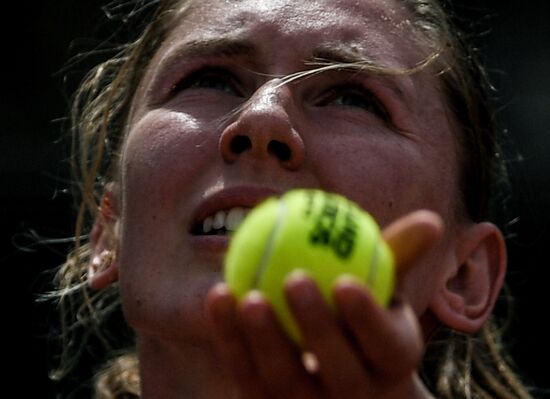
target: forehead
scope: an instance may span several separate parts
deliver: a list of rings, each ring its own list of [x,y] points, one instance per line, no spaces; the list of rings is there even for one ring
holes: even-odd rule
[[[229,22],[240,24],[250,17],[267,22],[275,20],[279,21],[284,20],[287,27],[298,26],[307,26],[311,29],[333,26],[338,19],[347,24],[359,22],[362,26],[365,22],[387,25],[387,22],[401,20],[405,10],[399,0],[263,0],[206,0],[193,3],[192,10],[195,17],[202,17],[223,16]]]
[[[272,52],[293,49],[297,52],[307,52],[309,47],[322,43],[344,45],[350,50],[367,55],[380,61],[414,64],[418,61],[418,52],[409,39],[413,31],[410,15],[399,0],[213,0],[195,1],[185,14],[185,18],[178,18],[173,31],[165,44],[167,46],[185,39],[190,42],[218,39],[224,37],[238,39],[246,37],[267,45],[266,51]],[[278,48],[272,47],[278,40],[282,47]]]

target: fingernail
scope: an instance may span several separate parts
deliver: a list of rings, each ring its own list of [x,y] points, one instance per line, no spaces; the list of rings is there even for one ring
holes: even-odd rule
[[[344,274],[340,276],[335,280],[334,286],[345,287],[345,286],[358,287],[362,287],[364,286],[359,278],[353,275],[349,274]]]
[[[265,298],[263,294],[258,290],[252,290],[246,294],[244,298],[244,301],[253,305],[256,304],[263,303],[265,302]]]
[[[310,304],[318,300],[320,293],[319,295],[318,289],[312,277],[302,270],[296,270],[289,275],[285,282],[287,294],[291,300],[293,300],[297,305],[305,307],[310,306]]]
[[[311,277],[305,270],[301,269],[294,269],[285,279],[285,285],[292,284],[299,284],[300,282],[311,281]]]
[[[257,326],[265,325],[268,318],[266,310],[268,303],[265,297],[260,291],[256,290],[252,290],[245,296],[241,305],[241,311],[247,322]]]

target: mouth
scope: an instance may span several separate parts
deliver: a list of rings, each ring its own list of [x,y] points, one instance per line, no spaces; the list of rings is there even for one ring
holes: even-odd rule
[[[233,232],[235,232],[252,208],[247,207],[235,207],[225,210],[219,210],[214,213],[207,216],[202,220],[200,220],[196,223],[191,231],[193,235],[228,235]]]
[[[225,188],[206,197],[194,213],[193,222],[189,231],[193,235],[199,237],[214,236],[229,237],[240,225],[250,211],[257,205],[268,197],[281,195],[281,191],[263,187],[236,186],[231,188]]]

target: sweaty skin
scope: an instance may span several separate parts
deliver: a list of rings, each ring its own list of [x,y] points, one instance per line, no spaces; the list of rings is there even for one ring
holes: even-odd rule
[[[434,72],[429,68],[413,75],[385,76],[339,68],[285,83],[285,77],[315,68],[314,62],[368,62],[394,69],[409,69],[422,60],[426,52],[417,45],[406,11],[396,2],[340,0],[296,1],[291,0],[235,1],[208,0],[197,2],[163,42],[146,70],[134,99],[116,184],[119,280],[125,316],[137,335],[144,398],[197,397],[233,397],[237,389],[252,397],[266,397],[266,388],[275,397],[323,397],[352,389],[372,397],[421,397],[425,394],[414,374],[422,352],[421,339],[435,326],[432,313],[442,290],[460,262],[457,242],[473,224],[458,216],[460,194],[457,190],[458,146]],[[220,280],[228,236],[200,234],[197,226],[218,211],[239,207],[250,208],[269,195],[279,194],[296,187],[314,187],[343,194],[371,213],[384,228],[405,215],[414,215],[389,230],[401,267],[395,306],[387,312],[378,309],[369,295],[345,281],[335,295],[344,320],[358,338],[352,345],[323,303],[311,282],[301,275],[289,282],[288,295],[306,336],[320,359],[321,381],[305,373],[295,349],[286,341],[264,300],[255,293],[240,308]],[[417,228],[416,240],[405,235]]]
[[[185,22],[178,26],[153,59],[136,97],[132,119],[123,151],[121,172],[122,208],[120,260],[129,267],[120,269],[124,303],[130,321],[139,328],[163,329],[166,334],[182,337],[189,333],[194,339],[202,337],[202,300],[206,287],[218,280],[223,252],[212,242],[201,245],[201,238],[189,234],[197,210],[211,197],[229,192],[220,207],[227,208],[238,205],[248,189],[254,196],[283,192],[294,187],[319,187],[344,194],[372,213],[382,226],[410,211],[423,208],[432,209],[449,221],[456,198],[456,145],[433,77],[428,72],[392,80],[393,90],[369,75],[342,72],[321,74],[290,85],[277,86],[277,78],[310,68],[307,63],[320,48],[351,48],[354,53],[363,48],[368,57],[405,68],[418,62],[417,52],[410,53],[410,44],[393,34],[394,26],[385,24],[381,14],[385,12],[393,19],[398,10],[385,11],[377,2],[347,8],[352,2],[317,2],[251,1],[235,2],[228,10],[223,2],[201,2]],[[387,122],[370,110],[368,102],[355,93],[363,88],[373,91],[391,118]],[[200,68],[206,68],[201,81],[176,93],[169,93],[172,87]],[[237,135],[248,135],[253,147],[239,154],[232,152],[231,141]],[[269,150],[269,141],[279,141],[290,149],[290,160],[282,161]],[[249,46],[244,49],[234,44],[235,54],[220,53],[216,44],[223,39]],[[246,102],[246,107],[237,118],[226,118],[231,111]],[[427,299],[418,294],[417,313],[424,310]],[[360,81],[348,88],[351,78]]]

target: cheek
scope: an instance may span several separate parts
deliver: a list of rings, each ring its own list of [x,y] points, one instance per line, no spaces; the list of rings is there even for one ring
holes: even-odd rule
[[[122,162],[122,207],[120,253],[120,284],[125,315],[131,325],[139,331],[150,329],[164,330],[167,334],[178,334],[181,324],[192,325],[200,307],[197,303],[200,292],[217,277],[210,269],[198,269],[189,254],[186,238],[188,216],[186,212],[193,191],[197,186],[197,181],[204,176],[203,170],[215,154],[215,139],[197,125],[194,120],[163,111],[157,111],[145,116],[134,127],[129,135],[123,151]]]
[[[341,137],[319,147],[317,151],[319,178],[325,188],[342,193],[360,204],[374,216],[383,227],[395,219],[413,210],[424,208],[433,210],[445,217],[450,216],[456,184],[454,159],[411,140],[398,136],[390,137],[386,136],[366,139],[362,137]]]
[[[201,129],[196,120],[184,114],[160,110],[150,112],[137,123],[130,133],[123,151],[122,164],[122,175],[123,199],[133,199],[123,203],[123,210],[128,214],[141,213],[145,209],[137,209],[146,207],[150,211],[154,210],[165,211],[173,214],[174,209],[191,190],[193,181],[199,177],[206,165],[212,162],[212,158],[215,154],[209,149],[216,148],[216,139]]]

